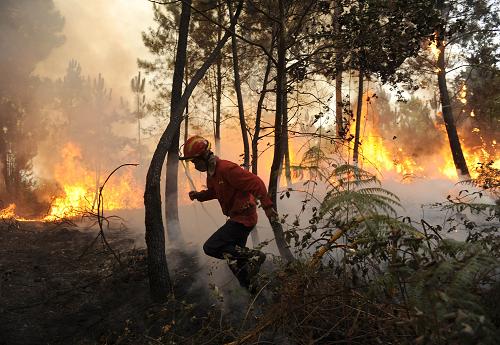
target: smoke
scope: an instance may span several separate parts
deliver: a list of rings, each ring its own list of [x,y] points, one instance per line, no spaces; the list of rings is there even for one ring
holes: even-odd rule
[[[89,75],[94,76],[101,72],[115,95],[127,95],[130,91],[130,79],[137,73],[137,58],[149,57],[149,53],[142,43],[141,32],[153,23],[152,4],[145,0],[114,0],[104,1],[96,0],[82,1],[54,0],[56,7],[65,19],[64,34],[66,38],[65,43],[58,48],[53,50],[49,56],[36,67],[35,74],[51,78],[63,77],[69,60],[76,59]]]
[[[51,51],[50,55],[38,64],[34,74],[55,80],[67,76],[69,60],[76,59],[80,66],[82,80],[89,76],[91,85],[101,74],[108,94],[112,89],[112,107],[118,108],[118,98],[134,99],[130,89],[130,80],[137,72],[136,58],[148,58],[149,53],[142,43],[141,32],[150,26],[154,27],[152,5],[146,0],[73,1],[63,0],[54,0],[57,9],[65,19],[63,32],[65,42]],[[134,154],[134,142],[126,139],[133,138],[136,128],[124,119],[120,119],[116,110],[111,109],[105,112],[112,123],[109,130],[96,136],[96,132],[102,129],[102,107],[89,108],[85,111],[74,112],[71,119],[62,119],[59,109],[46,109],[52,134],[40,144],[34,163],[35,174],[41,178],[54,179],[54,166],[60,162],[60,151],[68,141],[73,141],[80,146],[83,152],[82,158],[92,171],[100,171],[102,177],[119,163],[134,162],[138,159]],[[397,117],[390,108],[386,113],[376,103],[383,103],[377,98],[369,109],[369,115],[373,118],[378,117],[379,121],[376,125],[380,127],[386,143],[392,143],[391,149],[395,152],[401,142],[406,155],[414,156],[418,163],[428,161],[428,154],[439,144],[433,131],[432,144],[429,136],[428,123],[417,123],[424,134],[416,136],[410,121],[407,127],[399,126],[396,134],[392,121]],[[181,206],[192,210],[184,217],[189,220],[199,219],[200,224],[184,224],[183,229],[191,236],[200,236],[200,227],[205,229],[204,237],[217,228],[211,219],[199,205],[193,206],[186,194],[192,188],[185,177],[182,165],[179,171],[180,176],[179,199]],[[236,121],[230,120],[223,123],[221,158],[241,163],[242,143],[240,130]],[[259,175],[267,185],[273,150],[271,140],[265,139],[259,143],[260,152],[266,151],[259,157]],[[143,184],[148,161],[147,157],[140,168],[135,169],[137,181]],[[193,130],[191,134],[204,134],[214,145],[211,126],[200,126],[197,133]],[[192,170],[196,187],[203,190],[206,176]],[[301,160],[298,151],[302,144],[291,144],[291,151],[297,155],[294,164]],[[156,137],[151,137],[147,143],[151,151],[156,145]],[[209,213],[213,216],[221,213],[216,203]],[[261,213],[262,229],[270,230]],[[237,112],[234,107],[224,106],[226,113]],[[68,102],[72,95],[61,96],[61,102]],[[142,232],[143,215],[137,220]],[[142,198],[142,190],[137,190],[138,197]],[[128,116],[132,115],[124,110],[122,116]],[[253,99],[245,104],[256,104]],[[73,131],[67,132],[68,126],[72,126]],[[417,104],[413,109],[417,113],[419,109]],[[205,108],[201,112],[210,113]],[[280,207],[286,203],[281,200]],[[39,98],[46,97],[40,93]],[[195,118],[201,114],[193,114]]]
[[[11,148],[16,169],[14,182],[7,183],[2,173],[0,197],[21,204],[28,204],[34,199],[33,190],[39,192],[42,200],[58,187],[50,184],[56,176],[54,167],[62,161],[61,152],[68,143],[76,144],[82,151],[81,162],[97,175],[106,173],[121,163],[138,161],[132,156],[136,152],[134,118],[127,104],[119,102],[121,96],[126,101],[134,98],[130,89],[130,80],[137,72],[137,57],[148,57],[148,52],[142,43],[141,32],[152,23],[152,4],[143,0],[78,1],[56,0],[16,1],[8,0],[1,3],[1,13],[0,68],[4,77],[0,83],[0,97],[2,109],[0,120],[3,130],[0,134],[0,154],[5,167],[5,151]]]

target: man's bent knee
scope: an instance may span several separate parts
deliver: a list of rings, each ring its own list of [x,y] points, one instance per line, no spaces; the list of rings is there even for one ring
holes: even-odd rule
[[[209,256],[220,259],[222,259],[222,253],[216,248],[210,245],[210,244],[207,240],[203,246],[204,253]]]

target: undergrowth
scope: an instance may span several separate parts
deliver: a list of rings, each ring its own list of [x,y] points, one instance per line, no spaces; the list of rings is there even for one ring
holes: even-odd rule
[[[500,298],[499,268],[499,208],[495,203],[481,203],[485,189],[465,190],[455,197],[449,196],[446,202],[436,205],[449,215],[446,226],[432,225],[426,221],[398,217],[399,198],[381,187],[376,177],[354,166],[344,165],[334,168],[327,182],[329,188],[323,200],[312,208],[312,215],[305,227],[297,218],[288,234],[289,241],[300,255],[300,259],[277,273],[269,290],[273,291],[273,300],[255,328],[239,336],[240,342],[257,343],[262,331],[269,328],[286,339],[285,343],[295,344],[497,344],[500,326],[498,307]],[[493,177],[482,174],[479,181],[471,180],[466,182],[472,187],[496,186]],[[449,233],[464,232],[466,241],[453,240]],[[311,258],[325,252],[317,266]],[[337,232],[341,237],[333,242],[332,236]]]
[[[481,176],[481,181],[467,181],[473,188],[434,206],[447,212],[446,226],[430,224],[427,220],[398,217],[399,200],[397,196],[381,187],[376,177],[354,166],[345,165],[334,168],[328,176],[326,195],[320,200],[309,197],[305,203],[311,208],[311,218],[297,217],[287,232],[287,238],[298,259],[287,265],[275,264],[263,279],[259,295],[250,297],[237,318],[227,311],[215,294],[207,295],[199,292],[188,294],[184,300],[172,299],[159,310],[155,317],[165,312],[168,316],[151,343],[174,344],[458,344],[497,344],[500,334],[499,225],[500,213],[497,203],[481,203],[483,195],[490,193],[483,187],[495,185],[493,177]],[[451,234],[463,232],[465,241],[454,240]]]

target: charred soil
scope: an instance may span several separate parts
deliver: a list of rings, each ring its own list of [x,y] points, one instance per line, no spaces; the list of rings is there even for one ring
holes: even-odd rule
[[[106,238],[113,251],[120,259],[120,264],[109,248],[100,240],[93,242],[99,232],[95,230],[86,230],[69,223],[59,223],[23,222],[0,220],[0,345],[53,344],[148,344],[153,343],[220,344],[236,338],[237,334],[231,325],[234,320],[242,317],[247,310],[241,306],[248,301],[248,295],[240,288],[232,289],[236,283],[230,282],[231,290],[240,296],[233,296],[233,302],[226,302],[220,297],[218,288],[207,283],[203,277],[207,265],[200,265],[197,250],[187,245],[181,251],[172,248],[168,250],[173,288],[173,293],[165,304],[155,304],[150,301],[145,249],[135,247],[137,234],[123,230],[106,231]]]
[[[134,249],[134,241],[123,231],[116,231],[109,234],[108,239],[113,250],[119,254],[123,265],[119,265],[111,252],[98,241],[89,248],[96,235],[95,231],[85,231],[68,224],[54,224],[30,222],[5,221],[0,222],[0,344],[65,344],[105,342],[117,337],[135,315],[144,315],[144,310],[149,307],[148,292],[144,256],[144,250]],[[134,327],[145,327],[138,319]]]

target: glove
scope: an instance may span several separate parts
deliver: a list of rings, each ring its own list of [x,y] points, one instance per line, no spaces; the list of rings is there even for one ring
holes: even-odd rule
[[[278,222],[279,220],[279,215],[276,210],[272,207],[267,207],[269,208],[264,209],[265,213],[268,218],[270,222]]]
[[[194,200],[197,199],[198,195],[198,192],[194,191],[191,191],[188,193],[190,200]]]

